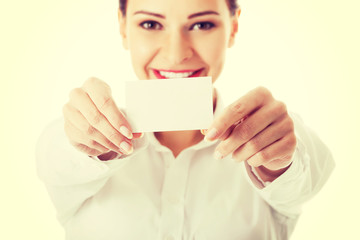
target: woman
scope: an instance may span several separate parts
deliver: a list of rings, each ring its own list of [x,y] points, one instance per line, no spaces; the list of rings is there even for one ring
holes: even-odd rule
[[[219,93],[214,88],[214,121],[206,131],[197,130],[148,133],[133,133],[125,115],[119,110],[112,98],[110,88],[104,81],[91,77],[83,86],[72,90],[69,101],[63,108],[64,120],[59,120],[48,127],[38,144],[38,170],[40,178],[44,181],[58,212],[58,218],[66,230],[66,239],[288,239],[300,214],[301,205],[319,191],[329,176],[334,166],[330,152],[312,131],[306,128],[296,116],[289,114],[284,103],[277,101],[268,90],[262,87],[256,88],[227,107],[223,107]],[[118,16],[123,46],[130,51],[133,67],[138,78],[142,80],[160,78],[211,76],[216,81],[223,67],[226,49],[233,45],[238,29],[238,19],[241,11],[234,0],[136,0],[120,1]]]

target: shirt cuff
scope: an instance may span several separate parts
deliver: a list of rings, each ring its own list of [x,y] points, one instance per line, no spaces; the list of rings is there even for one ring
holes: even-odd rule
[[[258,175],[255,170],[254,167],[250,166],[247,162],[246,160],[244,163],[244,164],[246,171],[251,183],[256,187],[259,189],[263,189],[266,185],[267,187],[268,182],[265,183]]]

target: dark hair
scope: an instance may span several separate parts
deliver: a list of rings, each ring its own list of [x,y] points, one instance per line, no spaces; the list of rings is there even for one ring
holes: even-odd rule
[[[226,0],[227,3],[230,11],[230,13],[233,17],[234,16],[236,12],[236,10],[238,7],[237,0]],[[126,14],[126,10],[127,0],[119,0],[119,7],[124,17]]]

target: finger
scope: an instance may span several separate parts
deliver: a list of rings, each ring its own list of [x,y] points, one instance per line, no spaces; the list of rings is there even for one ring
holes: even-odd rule
[[[292,134],[288,134],[283,138],[266,147],[254,155],[248,160],[248,164],[252,166],[257,167],[261,165],[266,165],[272,161],[276,159],[276,166],[271,166],[278,169],[282,168],[288,165],[291,160],[292,155],[296,146],[296,137]],[[272,169],[275,170],[277,169]]]
[[[89,96],[81,89],[74,89],[71,94],[71,100],[72,104],[85,118],[90,125],[96,129],[115,145],[119,147],[122,142],[123,142],[125,137],[116,130],[108,121],[96,107],[93,103]]]
[[[241,161],[248,160],[252,156],[264,148],[277,141],[292,131],[292,127],[293,125],[291,119],[284,116],[273,123],[264,130],[259,133],[255,136],[249,141],[244,144],[233,152],[232,157],[235,161]]]
[[[246,118],[243,122],[236,126],[228,138],[221,142],[216,149],[218,157],[221,154],[224,157],[233,152],[251,139],[266,128],[278,118],[280,113],[280,116],[284,116],[285,109],[284,104],[274,101],[272,104],[268,104],[261,108],[253,114]]]
[[[71,105],[70,104],[66,104],[63,109],[63,113],[65,117],[69,122],[72,126],[72,135],[73,137],[76,133],[76,136],[81,136],[81,138],[78,137],[77,141],[82,141],[83,144],[92,144],[91,142],[87,142],[83,139],[87,139],[95,141],[95,142],[100,144],[108,149],[110,149],[116,152],[120,152],[119,151],[120,144],[119,146],[117,146],[109,140],[101,133],[95,128],[89,124],[89,123],[83,115],[76,109]],[[76,139],[71,139],[74,140]]]
[[[83,86],[84,91],[87,93],[97,108],[105,117],[113,127],[126,137],[129,139],[133,138],[131,126],[126,119],[123,114],[119,109],[111,96],[111,90],[109,86],[104,82],[96,78],[92,78],[85,82]]]
[[[235,129],[236,125],[233,125],[229,127],[222,135],[217,138],[222,141],[223,141],[229,137],[234,129]],[[208,141],[206,137],[205,140],[206,140]]]
[[[216,118],[210,126],[206,136],[207,140],[214,140],[226,132],[227,129],[239,121],[243,118],[249,115],[257,109],[261,107],[270,99],[273,99],[271,94],[266,88],[260,87],[251,91],[247,94],[242,97],[229,106],[221,113],[219,117]]]
[[[68,121],[66,121],[64,127],[65,132],[68,137],[69,137],[70,141],[71,144],[77,147],[79,144],[82,145],[86,146],[89,148],[86,150],[91,149],[98,151],[96,152],[104,153],[109,151],[109,149],[105,147],[101,144],[94,140],[85,138],[83,134],[83,133]]]
[[[226,132],[222,134],[219,138],[219,140],[223,140],[222,141],[228,138],[231,134],[236,126],[242,123],[247,117],[246,115],[244,118],[242,118],[226,130]]]
[[[287,167],[292,163],[292,159],[289,155],[288,157],[281,159],[276,159],[269,162],[265,164],[264,163],[264,167],[269,170],[274,171],[286,168]]]
[[[79,151],[83,152],[89,156],[98,156],[104,153],[101,152],[96,150],[97,149],[89,148],[88,146],[81,144],[76,144],[74,145]]]

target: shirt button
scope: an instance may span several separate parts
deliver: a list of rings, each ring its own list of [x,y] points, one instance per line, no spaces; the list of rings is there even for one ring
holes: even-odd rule
[[[172,235],[168,235],[164,237],[164,240],[174,240],[175,239]]]

